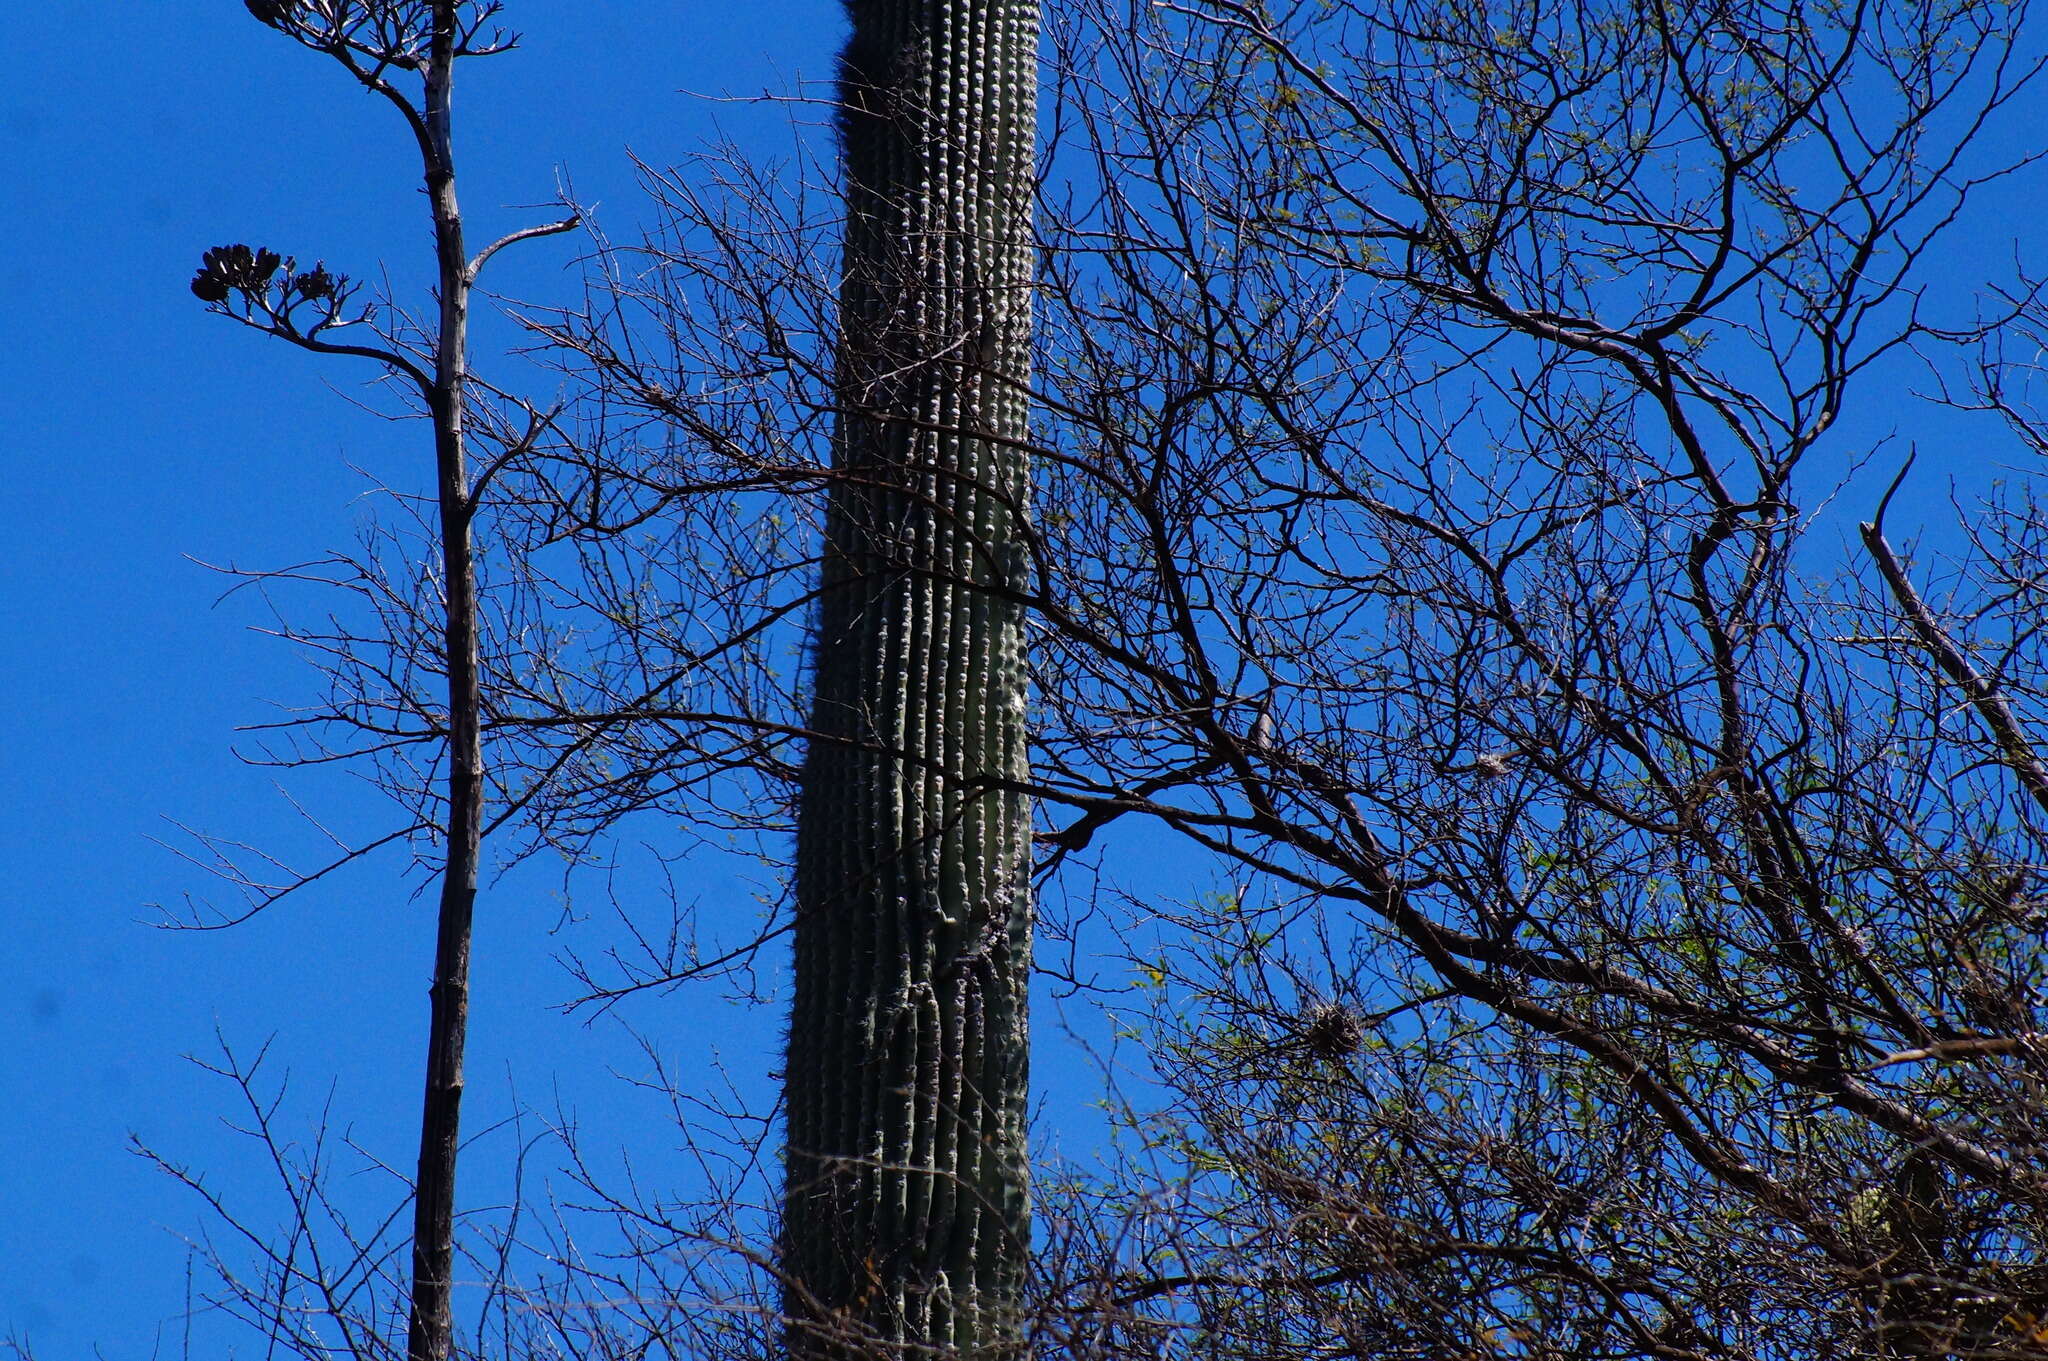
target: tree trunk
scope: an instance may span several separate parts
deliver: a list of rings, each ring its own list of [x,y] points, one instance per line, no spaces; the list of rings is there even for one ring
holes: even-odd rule
[[[434,223],[440,307],[431,413],[434,425],[445,600],[444,635],[447,672],[448,736],[446,855],[439,906],[415,1203],[408,1361],[447,1361],[452,1351],[452,1289],[455,1187],[468,1007],[472,917],[478,882],[483,784],[475,583],[465,442],[466,326],[471,283],[456,192],[452,150],[451,95],[456,46],[455,0],[436,0],[425,84],[425,180]]]
[[[815,655],[815,698],[798,833],[796,987],[787,1065],[788,1160],[782,1257],[792,1357],[1004,1356],[1017,1350],[1029,1228],[1026,1129],[1030,804],[1016,788],[1026,771],[1022,605],[1028,561],[1020,528],[1030,475],[1021,449],[1027,421],[1036,20],[1035,0],[850,0],[853,31],[841,68],[841,116],[848,208],[841,294],[840,413]]]

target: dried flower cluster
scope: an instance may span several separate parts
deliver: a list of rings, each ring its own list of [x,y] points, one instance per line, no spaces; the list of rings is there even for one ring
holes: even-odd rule
[[[294,301],[319,301],[340,298],[347,280],[326,270],[323,262],[304,272],[295,271],[296,261],[268,249],[236,244],[209,249],[203,254],[201,266],[189,285],[194,295],[209,303],[225,303],[236,290],[252,297],[267,292],[273,279],[282,268],[286,279],[275,306],[287,309]]]
[[[215,303],[226,301],[232,290],[252,292],[265,288],[283,262],[276,252],[261,248],[253,250],[243,243],[209,249],[203,254],[201,267],[191,283],[192,292],[204,301]]]

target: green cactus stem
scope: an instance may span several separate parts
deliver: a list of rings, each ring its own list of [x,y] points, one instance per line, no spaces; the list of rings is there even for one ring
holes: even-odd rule
[[[1017,1354],[1030,1218],[1026,1136],[1031,808],[1017,786],[1026,773],[1023,516],[1030,478],[1022,447],[1027,426],[1037,7],[1034,0],[849,0],[853,31],[842,62],[840,119],[847,199],[837,384],[840,412],[817,624],[814,705],[798,831],[795,995],[786,1070],[788,1153],[782,1254],[792,1358],[1002,1357]]]

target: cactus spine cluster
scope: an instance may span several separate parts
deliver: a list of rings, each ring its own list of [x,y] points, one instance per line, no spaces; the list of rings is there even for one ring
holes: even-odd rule
[[[848,0],[853,30],[842,64],[840,121],[847,202],[836,397],[840,410],[817,622],[814,707],[798,832],[795,996],[786,1071],[788,1146],[782,1261],[792,1357],[1010,1356],[1016,1352],[1029,1227],[1026,1127],[1030,807],[1025,795],[1024,536],[1035,95],[1036,0]]]

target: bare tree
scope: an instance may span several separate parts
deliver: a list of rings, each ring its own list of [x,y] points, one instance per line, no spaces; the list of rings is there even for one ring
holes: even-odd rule
[[[310,351],[371,359],[432,425],[435,478],[430,538],[438,559],[431,600],[398,588],[372,564],[344,561],[342,579],[393,626],[380,638],[307,635],[332,657],[339,701],[307,726],[340,726],[361,746],[287,755],[285,764],[430,746],[437,777],[402,781],[395,792],[421,810],[414,822],[364,846],[346,848],[340,864],[397,839],[432,837],[440,892],[414,1205],[406,1352],[411,1361],[444,1361],[451,1355],[455,1204],[473,914],[485,826],[484,701],[479,658],[480,605],[473,536],[483,485],[532,453],[551,416],[527,405],[523,429],[481,421],[492,454],[478,473],[472,454],[478,408],[468,356],[470,304],[480,270],[496,252],[520,240],[572,230],[576,218],[519,231],[469,255],[457,196],[451,97],[457,61],[507,51],[516,39],[494,25],[501,6],[492,0],[247,0],[252,16],[310,50],[325,55],[396,110],[417,144],[433,228],[436,279],[434,315],[417,327],[396,313],[391,326],[353,308],[354,286],[319,265],[305,271],[273,250],[237,245],[208,250],[191,290],[215,311]],[[243,878],[263,906],[327,871],[265,887]],[[318,1179],[291,1179],[299,1204],[317,1203]],[[411,679],[437,672],[444,685],[437,698],[418,692]]]
[[[2013,9],[1582,4],[1248,7],[1221,0],[1141,23],[1110,7],[1080,25],[1063,109],[1099,169],[1051,245],[1049,431],[1042,501],[1074,519],[1046,530],[1040,784],[1083,813],[1047,838],[1056,861],[1131,814],[1158,818],[1245,871],[1235,891],[1177,915],[1199,946],[1153,959],[1186,1196],[1115,1243],[1130,1340],[1165,1327],[1192,1354],[1679,1356],[2039,1354],[2043,1307],[2041,829],[2026,714],[1995,696],[2032,690],[2031,628],[2008,615],[1969,642],[1944,641],[1870,530],[1890,591],[1860,591],[1842,561],[1854,519],[1830,520],[1856,449],[1841,434],[1877,385],[1958,368],[1936,325],[1944,304],[1976,329],[1979,280],[1951,283],[1933,263],[1969,197],[2011,166],[1975,138],[2016,111],[2038,68]]]
[[[1847,433],[1910,374],[1959,374],[1958,333],[2000,334],[2015,309],[1935,263],[1982,188],[2031,158],[1999,141],[2037,85],[2023,6],[1683,6],[1604,0],[1261,7],[1198,1],[1069,11],[1045,182],[1028,603],[1034,617],[1034,774],[1045,872],[1116,849],[1124,823],[1150,819],[1211,855],[1234,890],[1126,927],[1163,938],[1134,959],[1160,1003],[1145,1019],[1166,1109],[1133,1095],[1136,1153],[1119,1183],[1079,1185],[1048,1253],[1044,1345],[1077,1355],[1708,1356],[2038,1354],[2042,1312],[2041,810],[2031,791],[2034,559],[2015,549],[1973,603],[1931,607],[1875,527],[1876,580],[1860,585],[1844,549],[1875,505],[1835,509],[1870,446]],[[808,735],[798,688],[708,679],[813,608],[799,537],[835,478],[827,431],[852,398],[833,381],[834,308],[816,264],[834,223],[760,174],[726,167],[718,193],[681,173],[652,179],[672,221],[586,314],[544,326],[585,363],[610,420],[664,437],[592,459],[574,532],[589,539],[656,522],[698,487],[747,485],[718,514],[788,514],[732,601],[729,655],[639,576],[605,610],[633,622],[615,656],[691,656],[691,703],[661,701],[661,677],[620,665],[605,720],[636,799],[702,788],[688,733],[726,734],[715,750],[784,780],[775,754]],[[686,952],[621,983],[672,982],[700,966]]]

